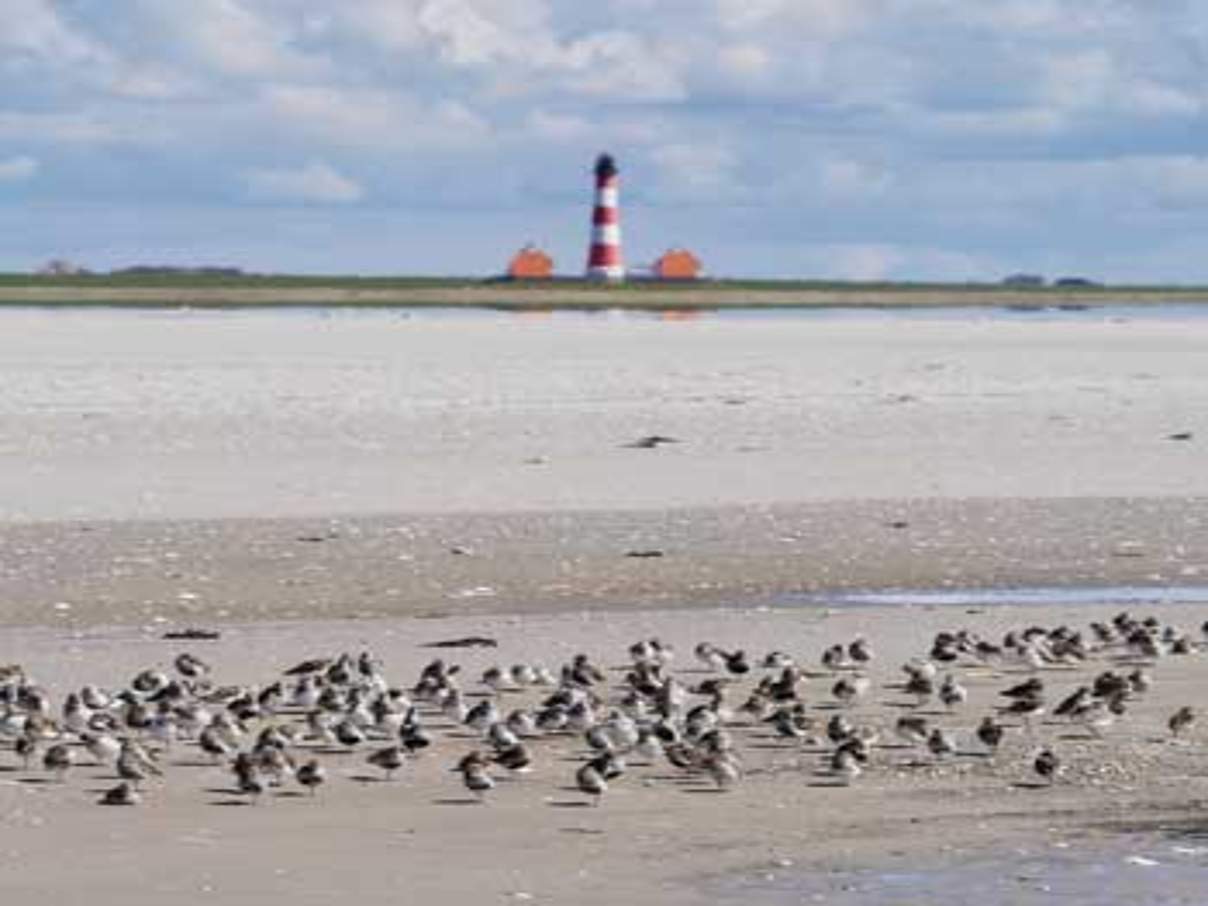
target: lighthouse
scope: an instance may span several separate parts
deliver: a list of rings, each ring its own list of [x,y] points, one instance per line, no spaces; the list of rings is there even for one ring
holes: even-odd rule
[[[611,155],[601,154],[597,160],[594,171],[595,177],[595,199],[593,212],[591,242],[586,273],[587,279],[608,282],[624,281],[625,273],[621,245],[619,214],[619,172]]]

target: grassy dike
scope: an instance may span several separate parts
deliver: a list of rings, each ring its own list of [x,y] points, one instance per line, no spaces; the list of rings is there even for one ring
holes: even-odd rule
[[[179,307],[473,307],[525,310],[572,309],[631,309],[664,310],[749,308],[857,307],[864,308],[980,306],[1033,308],[1094,306],[1124,304],[1208,303],[1208,287],[1112,286],[1017,288],[991,284],[872,283],[804,281],[720,280],[678,284],[641,281],[612,287],[568,280],[545,283],[493,282],[465,278],[176,275],[135,275],[48,277],[0,273],[0,305],[20,306]]]

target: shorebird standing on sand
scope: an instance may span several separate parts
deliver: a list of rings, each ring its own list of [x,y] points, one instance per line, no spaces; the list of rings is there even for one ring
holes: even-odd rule
[[[916,715],[904,715],[897,720],[895,726],[895,733],[911,746],[925,744],[930,734],[927,718]]]
[[[46,770],[55,772],[58,782],[63,783],[66,773],[72,764],[72,758],[71,749],[66,745],[61,743],[53,745],[47,749],[43,757],[43,765]]]
[[[832,694],[844,706],[853,706],[858,699],[864,696],[871,687],[871,681],[866,677],[842,677],[833,685]]]
[[[387,781],[393,779],[393,773],[404,766],[404,753],[402,747],[397,744],[377,750],[368,756],[367,762],[383,770]]]
[[[999,746],[1005,734],[1005,728],[994,720],[992,716],[987,715],[979,725],[976,731],[977,738],[992,754],[996,753]]]
[[[848,656],[852,662],[859,666],[865,666],[870,663],[873,658],[873,652],[871,647],[867,641],[863,636],[859,636],[848,645]]]
[[[1051,786],[1061,768],[1061,761],[1051,749],[1046,748],[1039,752],[1033,761],[1033,770]]]
[[[1174,738],[1178,738],[1181,733],[1194,722],[1196,716],[1192,707],[1188,706],[1183,706],[1176,711],[1170,718],[1168,722],[1168,726]]]
[[[702,766],[710,776],[719,790],[727,790],[737,783],[741,776],[740,766],[732,751],[718,751],[704,759]]]
[[[953,674],[947,674],[939,690],[939,697],[944,706],[950,710],[967,701],[968,693],[965,687],[958,682]]]
[[[179,655],[175,660],[174,665],[179,673],[189,679],[200,679],[210,672],[210,666],[192,654],[186,652]]]
[[[936,726],[932,731],[927,740],[928,749],[938,760],[954,754],[957,750],[956,742],[950,733]]]
[[[840,779],[844,785],[849,784],[862,773],[858,755],[851,748],[841,747],[835,751],[830,760],[831,773]]]
[[[608,785],[595,760],[594,759],[580,766],[576,773],[576,782],[579,790],[593,797],[593,804],[598,808],[603,794],[607,791]]]
[[[461,772],[463,783],[467,790],[474,793],[480,803],[485,802],[485,793],[494,788],[495,784],[494,778],[488,773],[488,763],[485,757],[479,751],[474,751],[461,759],[456,768]]]
[[[116,770],[120,779],[132,782],[136,786],[151,775],[161,775],[162,771],[154,763],[147,752],[135,741],[127,737],[122,739],[122,747],[116,762]]]
[[[101,805],[118,806],[134,806],[141,802],[141,795],[130,782],[124,781],[116,786],[106,790],[98,801]]]

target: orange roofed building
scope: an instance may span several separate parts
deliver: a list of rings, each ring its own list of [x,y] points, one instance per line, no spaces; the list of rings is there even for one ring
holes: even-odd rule
[[[528,244],[513,257],[508,267],[507,276],[514,280],[543,280],[552,278],[554,265],[553,259],[547,254],[532,244]]]
[[[695,280],[700,278],[702,268],[700,260],[690,251],[680,248],[676,248],[668,251],[655,262],[652,269],[652,276],[658,280]]]

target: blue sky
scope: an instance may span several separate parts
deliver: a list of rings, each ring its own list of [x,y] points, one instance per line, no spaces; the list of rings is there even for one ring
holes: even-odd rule
[[[1208,282],[1208,4],[1185,0],[462,0],[0,0],[0,270],[30,269],[57,255],[98,269],[143,262],[230,264],[263,271],[488,274],[527,240],[546,246],[566,273],[582,269],[588,235],[589,171],[595,153],[610,149],[621,164],[627,259],[642,264],[672,245],[690,245],[716,275],[990,280],[1020,270],[1134,281]]]

